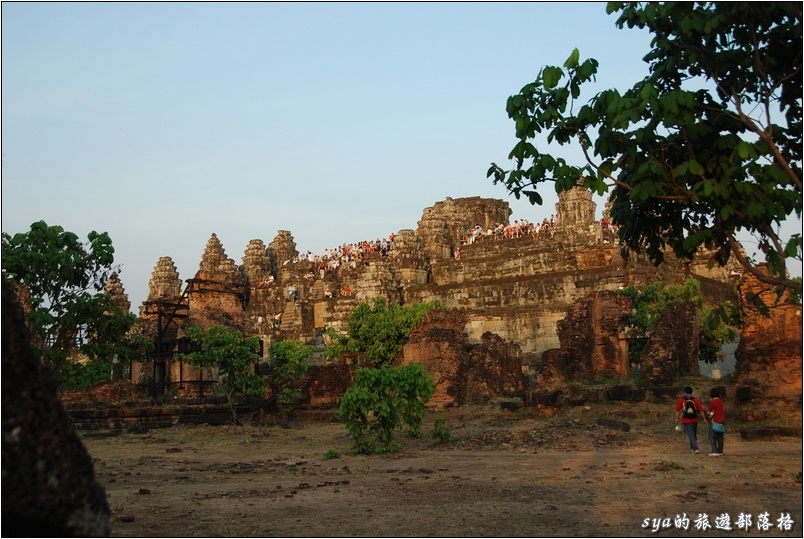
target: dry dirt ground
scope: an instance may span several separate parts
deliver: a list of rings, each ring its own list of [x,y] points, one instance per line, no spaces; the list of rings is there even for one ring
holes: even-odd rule
[[[773,536],[802,537],[802,442],[800,438],[745,442],[737,431],[726,433],[725,457],[708,457],[708,430],[703,425],[699,434],[702,453],[690,455],[684,434],[674,433],[669,404],[610,403],[566,408],[551,418],[531,407],[508,411],[492,405],[428,411],[420,440],[398,435],[404,449],[392,454],[366,456],[353,453],[348,434],[340,422],[299,414],[292,429],[277,425],[211,426],[183,426],[110,436],[85,431],[81,435],[95,463],[95,471],[108,496],[112,536],[270,536],[274,537],[545,536],[623,537],[635,536],[693,537]],[[433,439],[434,420],[440,417],[451,430],[452,440],[443,444]],[[629,422],[629,433],[596,425],[599,417]],[[751,531],[736,528],[740,514],[751,516]],[[727,513],[731,530],[716,530],[716,519]],[[698,516],[706,515],[710,528],[696,528]],[[687,530],[675,521],[677,514],[688,518]],[[765,532],[757,527],[766,519],[772,526]]]

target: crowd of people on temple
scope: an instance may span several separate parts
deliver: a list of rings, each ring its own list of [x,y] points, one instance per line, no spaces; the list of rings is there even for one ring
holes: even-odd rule
[[[535,241],[546,238],[553,238],[556,232],[556,216],[552,214],[549,219],[545,218],[541,223],[533,223],[525,219],[517,219],[511,224],[498,223],[494,228],[483,229],[478,223],[462,240],[462,245],[471,244],[481,240],[491,239],[495,240],[526,237],[531,237]],[[600,222],[604,237],[604,243],[609,243],[617,233],[615,227],[604,218]],[[460,249],[456,249],[456,258],[460,258]]]
[[[373,241],[364,240],[356,243],[346,244],[333,248],[327,248],[321,256],[308,251],[293,258],[284,261],[282,265],[308,263],[313,267],[304,275],[307,280],[325,279],[327,274],[337,272],[344,267],[355,268],[367,262],[369,257],[375,254],[384,257],[391,252],[396,234],[391,233],[387,238],[379,238]],[[461,245],[473,244],[481,240],[500,240],[525,237],[531,237],[535,241],[547,238],[553,238],[556,232],[556,215],[552,216],[534,224],[527,219],[516,219],[510,224],[499,223],[493,228],[484,229],[478,224],[461,240]],[[604,218],[600,222],[603,232],[603,241],[608,244],[616,235],[616,228]],[[274,277],[268,274],[255,284],[255,288],[266,288],[274,283]],[[351,291],[347,285],[339,293],[344,296],[351,296]],[[460,246],[456,246],[454,257],[458,260],[461,255]],[[334,294],[328,288],[324,294],[324,298],[332,298]],[[297,290],[294,300],[298,302],[298,291]]]
[[[392,233],[386,238],[379,238],[373,241],[367,240],[355,243],[341,245],[335,248],[327,248],[323,254],[318,255],[308,251],[293,258],[283,261],[282,265],[306,263],[312,267],[305,275],[306,279],[312,281],[318,279],[324,279],[328,272],[336,272],[343,267],[355,268],[359,265],[366,263],[369,257],[375,253],[383,257],[388,255],[391,250],[396,235]],[[274,276],[266,275],[253,285],[256,288],[266,288],[274,283]],[[345,296],[351,296],[351,289],[347,286],[340,293]],[[330,298],[334,295],[328,289],[325,293],[325,297]],[[296,300],[298,300],[298,291],[296,291]],[[291,296],[292,291],[288,291]]]
[[[550,219],[545,218],[541,223],[532,223],[525,219],[517,219],[511,224],[498,223],[494,228],[489,228],[485,230],[477,223],[473,230],[463,239],[462,244],[473,244],[477,241],[485,239],[495,239],[493,240],[516,238],[529,236],[536,240],[545,237],[553,237],[555,233],[555,215],[551,215]]]

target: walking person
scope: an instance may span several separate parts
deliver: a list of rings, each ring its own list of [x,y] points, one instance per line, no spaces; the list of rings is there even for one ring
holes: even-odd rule
[[[723,456],[724,440],[725,427],[724,404],[720,396],[720,391],[716,388],[712,388],[710,392],[711,399],[707,408],[707,413],[710,423],[710,442],[712,452],[708,454],[711,457]]]
[[[695,453],[699,453],[699,448],[697,438],[697,432],[699,420],[707,421],[702,404],[698,398],[693,396],[693,389],[689,386],[684,387],[684,394],[677,402],[675,407],[676,415],[676,422],[677,426],[681,426],[688,437],[690,445],[690,452]]]

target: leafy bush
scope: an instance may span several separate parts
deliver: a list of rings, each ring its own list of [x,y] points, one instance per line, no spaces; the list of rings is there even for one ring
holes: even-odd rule
[[[78,236],[60,226],[49,226],[44,220],[31,224],[29,232],[12,235],[2,232],[2,277],[27,304],[26,324],[32,335],[31,344],[53,370],[61,387],[86,385],[95,381],[110,379],[110,362],[115,359],[124,360],[142,353],[146,346],[144,339],[133,337],[128,333],[136,319],[136,315],[119,308],[105,289],[109,281],[117,278],[114,264],[114,249],[108,233],[89,232],[86,242],[80,241]],[[80,366],[71,360],[76,351],[89,360]]]
[[[59,386],[63,388],[80,387],[85,387],[99,381],[106,381],[111,380],[112,360],[91,360],[84,363],[74,363],[68,362],[63,365],[56,375]]]
[[[339,419],[344,422],[347,429],[351,435],[354,448],[360,453],[389,452],[399,447],[394,438],[394,431],[401,426],[412,436],[421,436],[421,425],[424,415],[424,407],[432,395],[435,383],[420,364],[412,363],[400,367],[385,366],[375,369],[362,368],[356,371],[354,384],[345,393],[339,409]]]

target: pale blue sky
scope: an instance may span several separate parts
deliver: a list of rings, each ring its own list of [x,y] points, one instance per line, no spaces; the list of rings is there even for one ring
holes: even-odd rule
[[[109,231],[134,313],[145,299],[152,270],[160,256],[172,256],[183,281],[195,276],[208,238],[216,232],[228,255],[239,264],[250,239],[273,240],[279,230],[290,230],[300,252],[322,253],[327,247],[384,237],[401,229],[415,229],[424,209],[447,197],[483,196],[508,200],[516,218],[539,220],[555,212],[555,193],[545,193],[543,207],[516,200],[485,177],[491,161],[503,165],[515,141],[513,124],[505,112],[506,99],[535,78],[541,66],[562,64],[574,48],[600,62],[597,91],[612,86],[624,89],[646,74],[649,34],[636,30],[618,30],[601,3],[2,3],[2,231],[9,233],[26,232],[35,220],[62,226],[85,239],[89,230]],[[557,148],[552,151],[573,159],[573,154]]]

